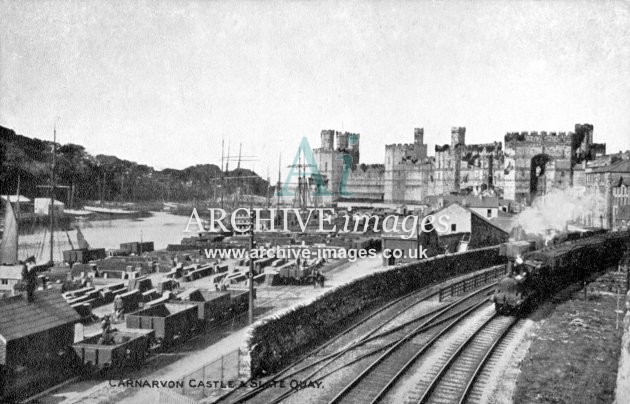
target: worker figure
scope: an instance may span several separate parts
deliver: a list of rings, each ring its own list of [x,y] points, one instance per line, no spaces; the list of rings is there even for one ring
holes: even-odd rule
[[[114,319],[116,322],[120,320],[124,319],[124,304],[121,296],[117,295],[114,300]]]
[[[22,278],[26,285],[27,297],[28,302],[34,302],[34,293],[36,289],[37,285],[37,278],[35,268],[34,269],[35,260],[34,256],[30,256],[25,262],[22,266]]]
[[[319,279],[320,287],[323,288],[324,288],[324,283],[325,279],[324,275],[320,272],[319,273]]]
[[[113,337],[111,334],[111,328],[110,317],[109,315],[105,315],[101,323],[101,327],[102,331],[101,337],[99,340],[99,344],[105,345],[109,345],[113,343]]]
[[[319,270],[315,270],[313,274],[313,282],[314,288],[316,288],[318,283],[320,280],[320,274]]]

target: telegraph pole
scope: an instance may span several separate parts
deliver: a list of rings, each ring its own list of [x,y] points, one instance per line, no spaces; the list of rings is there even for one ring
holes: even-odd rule
[[[420,213],[417,214],[418,219],[416,231],[417,233],[416,237],[417,247],[417,255],[416,259],[419,260],[420,260],[420,246],[421,248],[420,239],[421,230],[420,227],[421,223],[420,218]]]
[[[222,138],[222,144],[221,165],[221,209],[225,208],[224,207],[224,175],[225,177],[224,168],[224,141]]]

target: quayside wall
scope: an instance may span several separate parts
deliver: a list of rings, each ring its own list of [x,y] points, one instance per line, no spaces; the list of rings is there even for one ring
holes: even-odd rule
[[[375,273],[352,281],[345,285],[335,288],[306,304],[288,310],[273,317],[261,320],[253,325],[246,342],[241,349],[248,357],[249,376],[258,377],[271,374],[278,371],[317,345],[337,334],[366,309],[374,309],[400,296],[445,279],[503,263],[505,258],[499,256],[499,248],[496,246],[443,256],[432,257],[428,259],[399,266],[387,271]]]

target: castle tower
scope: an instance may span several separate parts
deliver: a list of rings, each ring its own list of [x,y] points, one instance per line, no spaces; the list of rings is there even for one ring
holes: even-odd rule
[[[416,158],[419,160],[423,160],[427,158],[427,146],[424,142],[424,128],[414,128],[414,147]]]
[[[337,149],[340,150],[347,150],[348,148],[348,138],[349,134],[347,132],[343,133],[341,132],[337,132],[336,137],[337,135]]]
[[[326,150],[333,150],[334,148],[334,133],[336,133],[332,130],[322,130],[321,133],[321,147]]]
[[[589,124],[575,124],[575,130],[574,135],[576,138],[574,142],[573,146],[577,148],[576,152],[580,155],[586,157],[588,156],[590,151],[590,147],[593,143],[593,125]]]
[[[461,161],[462,157],[462,153],[465,147],[465,127],[451,127],[451,157],[454,163],[453,186],[452,192],[459,193],[460,189]]]
[[[351,155],[353,159],[352,164],[352,169],[353,171],[360,162],[360,134],[356,133],[347,133],[348,145],[348,151],[350,155]]]
[[[348,146],[350,150],[359,150],[360,140],[360,134],[356,133],[349,133],[348,136]]]
[[[414,143],[417,144],[423,144],[424,142],[424,129],[422,128],[415,128],[414,131]]]

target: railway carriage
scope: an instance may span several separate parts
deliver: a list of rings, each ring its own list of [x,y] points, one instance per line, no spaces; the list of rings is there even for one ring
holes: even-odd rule
[[[519,312],[528,307],[536,300],[549,294],[570,283],[580,281],[590,274],[604,269],[618,262],[622,255],[630,235],[628,231],[611,233],[588,232],[578,237],[574,236],[563,239],[567,240],[556,245],[533,251],[525,251],[516,247],[516,243],[509,243],[501,248],[501,252],[508,257],[508,275],[499,282],[492,298],[498,313],[510,313]]]

